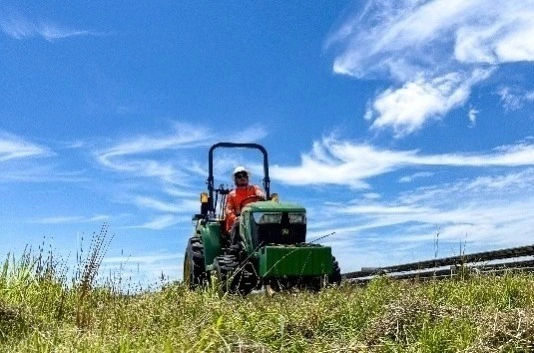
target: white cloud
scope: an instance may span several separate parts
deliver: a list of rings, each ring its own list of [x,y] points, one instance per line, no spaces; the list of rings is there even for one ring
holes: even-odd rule
[[[496,93],[499,95],[501,103],[506,111],[513,111],[521,109],[526,104],[531,104],[534,100],[534,91],[524,91],[520,89],[508,87],[503,87]]]
[[[481,63],[496,64],[509,62],[530,61],[534,60],[534,2],[528,1],[510,1],[494,3],[487,3],[483,6],[478,7],[481,13],[463,26],[457,29],[455,51],[455,57],[458,61],[468,63]]]
[[[130,204],[137,207],[154,211],[147,222],[125,228],[163,229],[190,221],[191,215],[199,210],[199,194],[198,185],[207,175],[207,152],[210,146],[220,141],[251,142],[266,136],[266,130],[257,124],[226,134],[220,131],[214,132],[201,126],[175,122],[170,133],[142,135],[127,139],[117,144],[94,152],[95,159],[102,166],[133,180],[137,179],[134,187],[132,183],[122,183],[118,185],[114,196],[116,202]],[[234,168],[237,162],[233,155],[218,154],[216,161],[215,170]],[[142,188],[144,195],[139,195]],[[256,166],[249,166],[255,170]]]
[[[86,147],[87,147],[87,141],[81,140],[75,140],[77,141],[68,142],[64,143],[65,147],[71,149],[80,149]]]
[[[51,22],[47,22],[33,23],[21,16],[15,16],[13,15],[8,18],[0,19],[0,27],[5,34],[15,39],[24,39],[28,38],[41,37],[48,41],[52,41],[72,37],[95,35],[102,35],[98,33],[86,30],[78,30],[60,26]]]
[[[526,143],[498,147],[490,153],[424,155],[415,150],[399,151],[382,149],[366,144],[358,144],[345,141],[338,141],[333,138],[326,138],[319,142],[315,142],[311,152],[301,156],[301,165],[285,167],[277,165],[271,166],[272,178],[279,182],[294,185],[319,185],[323,184],[340,185],[346,185],[353,188],[368,188],[368,179],[381,175],[409,166],[487,167],[506,167],[529,166],[534,165],[534,145]]]
[[[366,193],[362,195],[364,198],[368,199],[373,200],[381,198],[381,195],[378,193]]]
[[[247,143],[257,141],[265,138],[268,134],[267,130],[262,125],[257,124],[250,126],[244,127],[237,132],[231,132],[222,140],[226,141],[239,143],[239,142],[243,143]]]
[[[416,179],[430,177],[434,175],[434,173],[428,172],[419,172],[408,176],[401,177],[399,180],[400,183],[407,183],[411,182]]]
[[[349,18],[345,24],[326,41],[328,45],[341,42],[345,49],[334,61],[334,72],[362,77],[379,72],[388,72],[395,77],[406,77],[405,72],[397,73],[389,71],[393,67],[406,67],[410,73],[415,67],[417,72],[429,70],[429,64],[436,63],[454,65],[452,58],[462,62],[477,63],[489,63],[534,60],[533,37],[530,33],[534,27],[534,1],[514,0],[491,2],[479,0],[466,1],[460,0],[444,0],[422,1],[405,0],[396,2],[384,1],[369,1],[364,11]],[[448,48],[448,55],[443,56],[443,51],[438,50],[438,46]],[[496,57],[490,61],[487,57]],[[456,51],[456,58],[451,55]]]
[[[283,167],[276,165],[271,166],[271,177],[284,183],[296,185],[317,184],[327,184],[348,185],[354,188],[367,188],[368,184],[364,180],[370,177],[386,173],[394,169],[396,164],[395,160],[399,158],[405,158],[416,153],[414,151],[400,152],[395,152],[384,150],[379,150],[369,145],[354,145],[344,142],[339,142],[332,139],[325,139],[321,142],[314,142],[312,152],[301,155],[301,165],[293,167]]]
[[[164,212],[170,212],[175,213],[180,211],[180,208],[176,204],[168,203],[163,202],[150,197],[145,197],[139,196],[134,199],[134,203],[143,208],[148,208]]]
[[[174,122],[172,133],[164,134],[143,135],[127,139],[113,146],[93,152],[96,160],[100,165],[131,178],[145,178],[157,181],[168,195],[175,196],[198,196],[198,190],[191,191],[191,185],[200,179],[207,177],[207,151],[210,146],[220,141],[245,142],[252,142],[266,136],[266,130],[259,125],[253,125],[228,134],[219,131],[215,133],[206,128],[178,122]],[[238,161],[225,155],[219,155],[214,165],[217,170],[234,168]],[[143,207],[147,207],[147,200],[137,199],[143,201]],[[255,171],[260,169],[253,165],[249,167]]]
[[[515,0],[491,2],[480,0],[465,1],[461,0],[435,0],[423,1],[404,0],[400,1],[369,1],[361,13],[352,15],[340,28],[327,39],[327,47],[338,43],[343,49],[333,63],[333,72],[360,78],[388,77],[394,80],[395,85],[378,95],[365,114],[367,120],[375,119],[372,125],[373,129],[393,128],[398,138],[419,130],[429,120],[442,118],[452,109],[464,104],[469,97],[473,86],[489,77],[493,71],[492,66],[504,63],[534,60],[534,0]]]
[[[178,131],[178,133],[173,135],[157,137],[150,137],[142,136],[132,140],[117,145],[103,151],[100,151],[97,156],[99,161],[104,165],[115,169],[122,170],[124,168],[115,164],[111,161],[113,158],[131,155],[139,155],[168,149],[187,148],[196,143],[204,140],[203,134],[199,133],[194,133],[198,130],[188,126],[185,130]]]
[[[154,210],[161,212],[170,213],[184,213],[190,215],[199,208],[198,194],[197,192],[195,199],[187,198],[183,198],[177,201],[171,202],[165,202],[151,197],[143,196],[139,196],[134,199],[134,204],[142,208],[146,208]]]
[[[138,176],[155,177],[170,183],[181,183],[181,180],[188,179],[181,169],[176,167],[171,161],[167,162],[161,162],[161,157],[155,157],[154,153],[161,153],[168,151],[182,149],[189,149],[201,146],[207,146],[209,140],[213,137],[203,129],[186,124],[181,124],[177,123],[174,127],[174,133],[155,137],[153,136],[140,136],[131,140],[123,142],[110,148],[98,151],[94,154],[101,165],[119,172],[132,173]]]
[[[477,117],[479,113],[480,112],[476,109],[472,107],[469,111],[468,113],[468,117],[470,122],[470,127],[474,127],[476,124]]]
[[[505,108],[507,110],[511,111],[519,109],[521,106],[521,99],[518,95],[512,94],[510,88],[506,87],[505,87],[498,92],[499,96],[500,96],[501,102]]]
[[[59,216],[40,218],[34,221],[34,223],[47,224],[67,224],[82,223],[101,222],[109,220],[109,216],[105,215],[98,215],[93,217],[75,216]]]
[[[335,222],[317,222],[309,216],[311,236],[336,232],[329,240],[334,247],[334,253],[343,260],[344,270],[352,270],[360,266],[382,265],[408,262],[410,256],[414,256],[413,261],[432,257],[431,250],[439,231],[440,256],[449,256],[463,244],[469,252],[488,250],[531,243],[531,230],[534,226],[534,220],[526,210],[531,208],[534,203],[534,168],[527,168],[520,171],[483,176],[446,183],[438,183],[432,186],[415,188],[383,200],[370,200],[364,197],[353,201],[325,204],[320,219],[327,217]],[[366,258],[366,253],[377,249],[396,254],[394,258],[375,257]],[[350,253],[343,252],[350,249]]]
[[[394,130],[397,137],[401,137],[419,130],[429,119],[441,118],[452,109],[463,104],[469,96],[472,86],[489,75],[489,71],[474,71],[469,78],[457,73],[452,73],[439,77],[434,78],[429,81],[421,78],[406,83],[399,89],[388,89],[377,96],[374,102],[367,111],[365,118],[370,120],[376,117],[371,126],[372,129],[382,129],[390,127]]]
[[[0,182],[29,182],[36,183],[59,182],[77,183],[89,181],[89,178],[85,176],[83,171],[78,171],[68,172],[56,170],[53,165],[35,165],[36,163],[29,162],[25,163],[18,161],[12,160],[10,165],[6,165],[3,171],[0,175]]]
[[[132,263],[141,263],[145,265],[148,265],[160,262],[170,261],[174,262],[184,257],[182,253],[166,253],[164,254],[154,254],[134,256],[124,256],[108,257],[103,259],[104,264],[110,264]]]
[[[163,189],[165,193],[169,195],[174,197],[185,198],[192,198],[197,197],[198,199],[198,192],[188,191],[189,190],[184,190],[184,188],[177,188],[173,186],[165,186]]]
[[[4,132],[0,132],[0,162],[15,159],[19,159],[37,157],[45,157],[53,155],[53,154],[48,148],[31,143],[13,135]]]
[[[138,228],[155,230],[159,230],[167,228],[174,226],[178,224],[186,224],[186,222],[191,220],[191,217],[179,217],[175,215],[167,214],[163,215],[157,216],[146,222],[139,225],[125,226],[120,228],[128,229],[129,228]]]

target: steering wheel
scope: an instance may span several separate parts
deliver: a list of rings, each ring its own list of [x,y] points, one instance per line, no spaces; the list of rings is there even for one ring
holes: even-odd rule
[[[240,202],[239,207],[239,209],[241,209],[247,204],[252,202],[261,201],[265,201],[265,198],[262,196],[255,195],[251,195],[249,196],[248,196]]]

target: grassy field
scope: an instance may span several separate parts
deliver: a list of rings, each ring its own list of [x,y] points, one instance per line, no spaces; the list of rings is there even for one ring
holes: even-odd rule
[[[4,263],[0,277],[0,352],[322,352],[533,352],[534,342],[534,279],[533,275],[511,274],[498,277],[476,276],[466,279],[454,279],[423,283],[391,281],[381,277],[365,287],[346,285],[316,293],[278,293],[271,297],[261,292],[244,298],[236,296],[220,296],[215,287],[199,292],[190,292],[182,284],[167,284],[161,290],[128,295],[118,292],[116,283],[93,285],[105,243],[96,241],[93,251],[87,253],[87,261],[82,262],[75,278],[67,281],[67,270],[53,261],[50,255],[44,261],[42,254],[36,257],[26,254],[21,259],[8,258]]]

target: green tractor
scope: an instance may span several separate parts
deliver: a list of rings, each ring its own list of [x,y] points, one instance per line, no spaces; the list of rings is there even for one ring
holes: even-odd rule
[[[200,213],[193,216],[195,226],[193,235],[188,241],[184,257],[183,280],[190,289],[202,287],[215,278],[223,292],[245,295],[254,290],[267,286],[275,291],[297,288],[304,289],[317,290],[328,284],[338,284],[342,281],[338,263],[332,255],[331,247],[306,242],[306,209],[295,203],[278,202],[278,194],[270,194],[270,184],[267,152],[263,146],[253,143],[235,143],[221,142],[212,146],[209,151],[209,173],[207,181],[208,193],[201,193],[201,202]],[[263,186],[267,200],[250,199],[242,208],[235,233],[229,235],[224,226],[224,209],[226,198],[230,190],[224,187],[215,188],[213,169],[213,150],[221,148],[250,148],[259,150],[263,155],[263,167],[264,173]]]

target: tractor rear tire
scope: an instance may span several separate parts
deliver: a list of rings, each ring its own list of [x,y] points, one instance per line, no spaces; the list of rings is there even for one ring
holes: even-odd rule
[[[202,243],[200,237],[193,237],[189,239],[184,259],[183,274],[183,280],[189,289],[193,290],[205,285],[207,277],[206,278],[204,259],[204,248]]]

